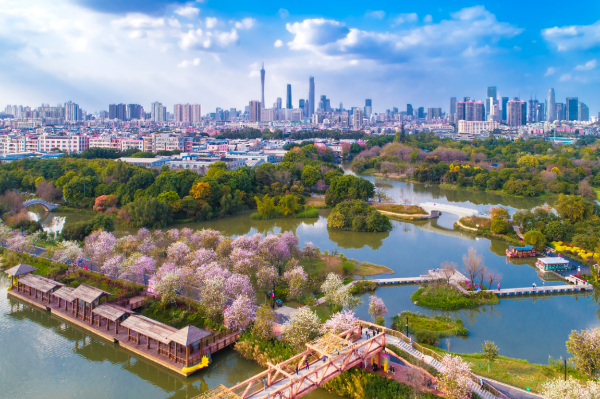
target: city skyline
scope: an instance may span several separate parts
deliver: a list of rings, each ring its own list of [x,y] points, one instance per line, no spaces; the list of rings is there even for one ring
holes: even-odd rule
[[[500,6],[490,2],[454,2],[451,6],[437,1],[408,7],[385,2],[370,5],[366,8],[335,7],[335,3],[315,8],[310,0],[305,6],[291,5],[284,9],[270,1],[254,10],[240,1],[223,7],[215,2],[148,1],[142,7],[135,3],[122,4],[115,1],[59,0],[51,5],[35,0],[26,5],[16,2],[3,2],[0,6],[0,35],[6,49],[1,58],[3,79],[0,88],[0,103],[36,106],[42,103],[63,103],[70,100],[89,112],[97,112],[114,103],[149,105],[157,99],[170,108],[177,103],[202,104],[204,110],[235,107],[240,110],[252,100],[261,100],[262,63],[267,64],[262,105],[272,104],[277,97],[285,98],[288,83],[296,94],[292,106],[296,108],[300,99],[309,99],[309,109],[317,109],[312,99],[325,95],[334,103],[344,102],[348,108],[363,106],[365,99],[373,99],[372,113],[381,113],[393,107],[404,108],[405,104],[448,111],[448,98],[467,96],[486,103],[486,87],[498,87],[498,97],[529,99],[533,95],[544,101],[549,88],[554,87],[557,99],[576,97],[585,102],[594,115],[600,107],[600,102],[592,89],[599,79],[596,54],[600,44],[597,33],[600,28],[594,17],[600,6],[593,2],[584,2],[579,6],[591,12],[583,13],[543,9],[535,19],[510,11],[524,6],[512,0]],[[310,94],[309,76],[315,78],[317,88]],[[320,14],[306,14],[311,9],[318,9]]]

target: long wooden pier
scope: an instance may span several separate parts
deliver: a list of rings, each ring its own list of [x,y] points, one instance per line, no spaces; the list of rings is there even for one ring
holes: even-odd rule
[[[578,284],[576,285],[562,285],[534,287],[510,288],[497,290],[487,290],[484,292],[492,293],[498,296],[507,296],[530,295],[544,294],[563,293],[587,291],[593,291],[593,285],[589,284]]]
[[[417,277],[394,278],[380,279],[371,280],[379,285],[408,284],[417,284],[424,283],[432,281],[445,279],[445,277],[440,269],[435,269],[433,270],[429,270],[427,275],[421,275]],[[453,276],[450,277],[451,282],[464,281],[467,279],[461,272],[455,271]]]

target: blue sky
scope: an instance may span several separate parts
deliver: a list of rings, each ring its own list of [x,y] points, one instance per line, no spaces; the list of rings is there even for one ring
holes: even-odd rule
[[[402,110],[409,104],[447,109],[450,96],[484,99],[486,86],[496,85],[500,96],[545,99],[548,88],[555,87],[557,102],[574,95],[587,104],[594,116],[600,109],[598,90],[600,79],[600,1],[559,2],[486,1],[371,2],[306,0],[299,2],[212,0],[199,1],[97,0],[5,0],[0,3],[0,109],[7,104],[36,105],[74,101],[90,112],[107,109],[110,102],[139,103],[147,107],[154,101],[161,101],[170,108],[176,103],[201,103],[205,114],[218,106],[241,108],[260,97],[260,62],[266,62],[266,106],[285,96],[286,83],[292,84],[293,104],[308,96],[308,76],[315,76],[317,96],[325,94],[336,107],[342,101],[345,107],[364,105],[364,98],[372,98],[375,113],[395,106]]]

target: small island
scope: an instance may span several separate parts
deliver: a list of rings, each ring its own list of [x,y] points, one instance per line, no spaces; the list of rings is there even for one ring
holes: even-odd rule
[[[328,218],[328,227],[333,229],[354,231],[361,232],[386,232],[391,230],[392,226],[388,217],[380,213],[376,208],[361,200],[353,200],[339,203],[332,210]]]

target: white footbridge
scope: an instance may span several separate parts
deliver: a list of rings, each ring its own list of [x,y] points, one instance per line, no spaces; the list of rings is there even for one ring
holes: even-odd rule
[[[425,202],[417,205],[419,206],[432,215],[432,211],[446,212],[454,214],[460,217],[465,217],[478,215],[480,212],[474,209],[455,206],[446,204],[442,204],[429,202]]]

